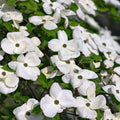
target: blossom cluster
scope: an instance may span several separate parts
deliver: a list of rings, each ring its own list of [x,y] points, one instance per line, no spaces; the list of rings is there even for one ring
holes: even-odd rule
[[[54,1],[50,0],[42,0],[42,3],[38,0],[31,1],[36,5],[40,6],[42,12],[38,14],[34,14],[31,12],[30,16],[24,19],[23,13],[17,9],[18,8],[12,5],[7,5],[7,0],[2,0],[0,3],[0,18],[3,23],[11,22],[13,30],[8,32],[5,37],[1,39],[0,61],[4,61],[5,55],[9,55],[12,59],[5,64],[7,65],[0,65],[0,93],[6,95],[11,93],[17,91],[21,79],[23,80],[30,81],[34,84],[36,81],[36,85],[41,74],[45,76],[46,80],[53,80],[53,81],[49,88],[49,91],[45,92],[39,100],[35,98],[30,98],[22,105],[18,107],[14,108],[13,113],[17,120],[43,120],[45,117],[52,118],[66,110],[71,111],[76,115],[84,119],[97,119],[98,114],[98,110],[105,114],[99,119],[104,120],[112,119],[115,120],[120,120],[120,112],[113,114],[108,102],[106,98],[112,96],[118,102],[120,102],[120,46],[117,41],[118,37],[112,36],[110,31],[106,28],[102,28],[91,16],[95,16],[97,8],[95,4],[92,0],[58,0]],[[82,20],[93,28],[99,32],[91,32],[86,28],[79,24]],[[35,28],[39,28],[38,34],[36,35],[37,32],[29,31],[28,25],[27,23]],[[38,106],[41,110],[39,114],[36,114],[33,112]],[[58,33],[54,36],[46,37],[49,32]],[[44,31],[48,31],[43,35],[45,40],[41,39],[43,36],[39,36],[39,32],[43,32]],[[17,3],[27,3],[27,0],[16,0]],[[116,0],[116,2],[104,0],[106,3],[117,4],[118,1]],[[78,24],[76,25],[71,24],[73,17]],[[48,44],[45,46],[47,50],[42,48],[44,44]],[[63,84],[70,87],[62,87]],[[8,70],[4,67],[6,66],[10,69]],[[45,56],[49,57],[47,61]],[[76,9],[71,9],[71,6]],[[67,30],[71,31],[69,34]],[[48,64],[46,66],[46,62],[50,63]],[[56,80],[57,77],[60,80]],[[42,85],[38,86],[42,88]],[[46,43],[43,44],[44,40]],[[98,86],[100,88],[98,91]]]

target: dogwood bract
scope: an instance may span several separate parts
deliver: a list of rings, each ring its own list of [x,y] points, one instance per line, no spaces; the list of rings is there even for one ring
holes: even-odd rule
[[[28,101],[19,107],[15,108],[13,111],[14,114],[17,119],[18,120],[43,120],[43,116],[40,114],[36,114],[32,113],[32,111],[35,107],[39,105],[39,104],[38,100],[34,99],[35,98],[30,98]]]
[[[40,75],[40,71],[38,67],[37,67],[41,62],[41,61],[37,55],[33,52],[31,52],[27,53],[24,57],[24,55],[19,55],[17,59],[17,61],[12,61],[8,63],[8,66],[12,69],[16,71],[16,75],[25,79],[28,80],[36,81],[39,75]]]
[[[25,53],[26,52],[35,50],[35,46],[32,42],[31,39],[25,36],[24,35],[22,32],[11,32],[7,34],[7,38],[4,38],[1,42],[1,46],[4,52],[8,53],[9,54],[18,54]]]
[[[19,81],[19,79],[14,72],[9,72],[5,70],[3,70],[0,66],[0,93],[7,94],[8,94],[15,91],[17,89]]]
[[[102,95],[97,95],[99,96],[95,97],[95,88],[93,85],[91,86],[87,89],[87,99],[84,98],[80,96],[76,98],[76,105],[77,109],[76,111],[79,115],[80,116],[83,118],[91,119],[95,119],[97,116],[97,112],[94,110],[98,109],[102,109],[106,104],[106,100],[104,96]]]
[[[48,46],[52,51],[57,52],[58,52],[58,54],[62,61],[63,60],[68,60],[72,58],[76,58],[80,56],[80,52],[79,50],[81,49],[82,45],[83,44],[75,39],[71,40],[68,40],[67,34],[63,31],[58,31],[58,39],[51,39],[53,40],[49,41]]]
[[[44,116],[51,117],[49,118],[53,117],[58,113],[64,112],[63,111],[65,108],[74,107],[75,103],[75,98],[73,96],[71,91],[70,90],[66,90],[61,88],[58,83],[55,83],[51,86],[50,91],[50,95],[48,95],[48,94],[43,97],[40,102],[41,109],[42,109],[44,114],[46,115]]]

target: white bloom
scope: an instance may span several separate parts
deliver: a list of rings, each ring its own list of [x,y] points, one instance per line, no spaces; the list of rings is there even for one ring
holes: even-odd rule
[[[36,47],[35,50],[32,51],[34,52],[39,56],[37,57],[41,57],[40,58],[44,56],[44,54],[42,52],[37,46],[39,46],[41,43],[40,39],[37,37],[32,37],[31,39],[33,43],[33,45],[34,43]]]
[[[115,67],[113,71],[117,73],[119,76],[120,74],[120,67]]]
[[[95,10],[97,10],[97,9],[93,1],[91,0],[77,0],[76,4],[80,5],[79,6],[83,11],[84,12],[90,14],[95,15]]]
[[[107,52],[105,53],[110,52],[116,51],[115,50],[115,48],[113,48],[112,41],[111,40],[107,38],[108,39],[104,38],[103,38],[96,34],[93,34],[91,35],[94,41],[98,47],[101,52]]]
[[[45,75],[47,79],[52,78],[56,77],[54,76],[58,76],[62,75],[62,73],[54,68],[55,67],[49,66],[46,67],[42,69],[41,68],[41,72]]]
[[[23,33],[25,37],[26,36],[29,36],[29,33],[25,30],[27,30],[27,27],[25,26],[19,26],[19,31]]]
[[[58,66],[57,67],[60,71],[61,72],[65,74],[66,74],[73,72],[76,68],[77,70],[82,69],[80,67],[76,65],[74,60],[70,60],[66,61],[61,60],[58,55],[55,55],[51,57],[51,60],[54,66]]]
[[[104,3],[115,5],[113,6],[120,7],[120,1],[118,0],[103,0],[106,2]]]
[[[7,94],[8,94],[15,91],[17,89],[18,85],[19,79],[13,72],[9,72],[5,70],[4,71],[1,67],[0,70],[0,93]]]
[[[74,107],[75,103],[75,98],[73,96],[71,91],[69,90],[65,90],[60,87],[58,83],[55,83],[51,86],[50,91],[50,95],[48,95],[48,94],[43,97],[40,102],[41,109],[42,109],[44,114],[46,115],[44,116],[51,117],[49,118],[53,117],[58,113],[64,112],[63,111],[65,108]]]
[[[40,114],[36,114],[32,113],[32,111],[35,107],[39,105],[39,103],[36,99],[32,98],[31,97],[28,101],[19,107],[15,108],[13,111],[14,114],[17,119],[18,120],[43,120],[43,116]]]
[[[51,13],[57,9],[61,9],[59,10],[65,9],[65,7],[59,3],[57,2],[52,2],[49,0],[41,0],[44,2],[43,6],[42,6],[44,11],[48,14],[53,14]]]
[[[79,26],[75,27],[72,27],[73,31],[73,38],[76,39],[77,39],[82,42],[82,49],[79,50],[87,57],[88,55],[89,57],[91,53],[93,53],[97,55],[100,54],[98,52],[98,48],[95,43],[92,39],[91,37],[91,33],[87,32],[86,29],[82,28],[84,27]]]
[[[16,28],[18,28],[19,25],[17,24],[20,23],[24,20],[23,19],[22,13],[16,10],[15,9],[13,6],[7,6],[3,5],[1,9],[2,14],[1,18],[2,16],[3,21],[7,22],[8,21],[13,20],[13,22]]]
[[[93,27],[97,29],[100,29],[100,27],[98,23],[94,20],[94,18],[87,15],[85,15],[85,21]]]
[[[86,80],[93,79],[94,79],[98,77],[96,73],[92,71],[85,69],[80,69],[82,70],[78,70],[76,73],[76,71],[72,73],[64,75],[62,78],[62,80],[66,83],[71,83],[74,89],[75,88],[76,88],[82,85],[83,83],[84,85],[84,81],[85,82],[89,84],[90,83]]]
[[[116,84],[118,81],[120,84],[120,77],[118,75],[114,74],[112,74],[111,77],[112,82]]]
[[[106,53],[104,52],[105,57],[107,58],[104,62],[104,63],[106,66],[106,68],[109,68],[114,66],[114,62],[117,56],[118,56],[116,52],[112,52],[108,53],[110,52]]]
[[[100,119],[103,120],[109,120],[107,119],[114,120],[119,120],[120,118],[120,113],[119,112],[114,114],[112,114],[110,109],[106,109],[104,112],[104,116]]]
[[[114,85],[107,85],[103,87],[103,90],[108,93],[113,94],[118,101],[120,102],[120,82],[116,82],[116,84]]]
[[[62,17],[63,19],[64,17],[65,21],[64,25],[66,29],[69,24],[69,21],[68,16],[71,16],[76,15],[74,11],[73,13],[73,11],[68,9],[64,9],[60,10],[61,9],[57,8],[53,16],[56,20],[58,24],[60,21]]]
[[[87,90],[90,86],[94,86],[95,88],[95,83],[92,81],[86,80],[82,80],[81,83],[77,89],[80,95],[87,96]]]
[[[106,29],[101,29],[100,31],[100,35],[94,34],[91,35],[92,38],[98,47],[101,52],[112,52],[110,53],[114,52],[112,53],[116,52],[120,53],[120,45],[114,40],[118,38],[114,36],[112,36],[110,31]]]
[[[100,96],[95,97],[95,88],[94,86],[90,86],[87,90],[87,99],[86,99],[82,97],[77,97],[76,99],[76,103],[77,111],[76,111],[79,115],[80,117],[90,119],[95,119],[97,116],[97,112],[94,110],[98,109],[102,109],[106,104],[106,100],[104,96],[102,95],[98,95]]]
[[[104,61],[104,63],[106,67],[106,68],[110,68],[114,66],[114,65],[113,61],[111,61],[107,59]]]
[[[35,49],[35,45],[32,43],[31,39],[27,38],[29,37],[23,36],[25,35],[21,32],[10,32],[7,34],[7,38],[4,38],[1,42],[1,46],[4,52],[8,53],[9,54],[19,54],[34,50]]]
[[[28,80],[36,81],[39,75],[40,75],[40,71],[37,67],[40,63],[41,62],[38,56],[33,52],[31,52],[27,53],[24,57],[24,55],[19,55],[17,59],[17,61],[12,61],[8,63],[8,66],[12,69],[16,71],[16,75],[25,79]]]
[[[116,120],[115,116],[112,114],[110,109],[108,109],[104,111],[104,115],[101,119],[101,120],[105,120],[110,119]]]
[[[78,9],[76,11],[77,14],[80,19],[85,20],[85,14],[84,13],[79,6],[78,4]]]
[[[52,30],[57,28],[56,21],[57,20],[53,17],[47,15],[45,16],[33,16],[29,18],[29,22],[35,24],[33,25],[38,25],[43,24],[44,28],[46,28],[48,30]]]
[[[101,64],[101,62],[93,62],[93,63],[95,67],[95,68],[99,68]]]
[[[58,54],[62,61],[63,60],[68,60],[72,58],[76,58],[80,56],[80,51],[79,51],[82,46],[82,44],[78,41],[76,39],[70,40],[68,40],[67,34],[63,31],[59,30],[58,33],[58,39],[52,39],[49,43],[48,41],[48,46],[52,51],[57,52],[58,52]]]
[[[74,0],[58,0],[56,1],[63,5],[67,8],[71,5],[72,2],[74,2]]]

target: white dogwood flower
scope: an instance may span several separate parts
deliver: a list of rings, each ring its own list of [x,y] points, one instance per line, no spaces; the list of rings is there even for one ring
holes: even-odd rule
[[[59,3],[57,2],[52,2],[49,0],[41,0],[44,2],[43,6],[42,6],[44,11],[48,14],[53,14],[51,13],[57,9],[61,9],[59,10],[64,9],[65,9],[65,7]]]
[[[4,4],[1,9],[2,14],[1,18],[2,16],[3,21],[7,22],[8,21],[13,20],[14,25],[17,29],[19,25],[17,25],[23,21],[23,17],[21,12],[17,11],[13,6],[7,6]]]
[[[40,114],[36,114],[32,113],[32,111],[35,107],[39,105],[39,101],[33,98],[30,98],[27,102],[20,106],[14,109],[13,112],[15,116],[17,119],[18,120],[45,120],[43,119],[44,117]]]
[[[0,93],[7,94],[8,94],[15,91],[17,89],[19,81],[19,79],[13,72],[9,72],[5,70],[4,71],[1,67],[0,70]]]
[[[45,75],[47,79],[52,78],[56,77],[54,76],[59,76],[63,74],[60,72],[60,71],[56,69],[52,66],[48,66],[46,67],[42,69],[41,68],[41,72]]]
[[[58,54],[62,61],[63,60],[68,60],[72,58],[76,58],[80,56],[80,49],[82,46],[81,42],[77,41],[76,39],[70,40],[68,40],[67,34],[63,31],[59,30],[58,33],[58,39],[52,39],[52,40],[48,42],[48,46],[52,51],[57,52],[58,52]]]
[[[94,86],[90,86],[87,90],[87,99],[84,98],[79,96],[79,97],[76,98],[76,105],[77,109],[76,111],[79,115],[80,117],[90,119],[95,119],[97,116],[97,112],[94,110],[98,109],[102,109],[106,104],[106,100],[104,96],[103,95],[99,95],[95,97],[95,88]]]
[[[63,5],[67,8],[72,4],[70,3],[74,3],[74,0],[58,0],[56,1]]]
[[[64,26],[66,28],[67,28],[69,24],[69,20],[68,17],[71,16],[73,16],[77,14],[73,11],[69,9],[61,9],[61,11],[58,7],[55,11],[55,14],[54,12],[53,16],[56,20],[58,24],[61,20],[61,18],[65,19]]]
[[[95,43],[92,39],[91,36],[91,32],[90,34],[87,30],[80,26],[76,26],[78,27],[72,27],[73,31],[73,38],[76,39],[78,39],[81,43],[82,41],[82,49],[79,50],[87,57],[88,55],[89,57],[91,53],[93,53],[97,55],[100,54],[98,52],[98,48]]]
[[[77,2],[76,2],[82,10],[84,12],[90,14],[95,15],[95,10],[97,10],[97,9],[93,1],[91,0],[77,0]]]
[[[82,70],[78,70],[76,73],[76,71],[69,74],[64,75],[62,78],[62,80],[66,83],[71,83],[74,89],[75,88],[76,88],[80,86],[86,81],[87,84],[88,81],[86,80],[93,79],[94,79],[98,77],[96,73],[92,71],[85,69],[80,69]]]
[[[119,75],[120,75],[120,67],[115,67],[113,71]]]
[[[104,112],[104,116],[100,119],[103,120],[110,120],[108,119],[113,120],[120,120],[118,119],[117,119],[115,115],[111,113],[111,110],[110,109],[106,109]]]
[[[114,5],[115,6],[119,8],[120,6],[120,1],[118,0],[104,0],[105,2],[105,3]]]
[[[27,53],[24,57],[24,55],[19,55],[17,59],[17,61],[12,61],[8,63],[8,66],[12,69],[16,71],[16,75],[25,79],[28,80],[36,81],[39,75],[40,75],[40,71],[38,67],[37,67],[41,62],[38,56],[33,52],[31,52]]]
[[[58,55],[55,55],[51,57],[51,60],[54,66],[58,66],[57,67],[60,71],[61,72],[65,74],[66,74],[73,72],[76,68],[77,70],[82,69],[80,67],[76,65],[74,60],[70,60],[64,61],[60,59]]]
[[[109,53],[104,52],[105,57],[107,58],[104,62],[104,63],[106,66],[106,68],[109,68],[114,66],[114,62],[118,55],[116,52],[107,52]]]
[[[120,102],[120,82],[116,82],[115,85],[107,85],[103,87],[102,87],[104,91],[110,94],[113,94],[118,101]]]
[[[57,20],[53,17],[47,15],[45,16],[33,16],[29,18],[29,22],[35,25],[38,25],[43,24],[44,28],[48,30],[52,30],[57,28],[56,21]]]
[[[39,56],[37,57],[41,57],[40,58],[44,56],[44,55],[40,49],[38,47],[41,43],[40,39],[37,37],[32,37],[31,39],[33,43],[36,47],[35,46],[35,50],[32,51],[34,52]]]
[[[24,35],[22,32],[10,32],[7,34],[7,38],[4,38],[1,42],[1,46],[4,52],[8,53],[9,54],[19,54],[24,53],[29,51],[33,51],[35,49],[35,45],[32,43],[31,39],[25,36]]]
[[[74,107],[75,103],[75,98],[73,96],[71,91],[70,90],[66,90],[61,88],[58,83],[54,83],[51,87],[50,90],[50,95],[48,95],[48,94],[43,97],[40,102],[41,109],[42,109],[44,114],[46,114],[44,115],[51,118],[53,117],[58,113],[64,112],[63,111],[65,108]]]

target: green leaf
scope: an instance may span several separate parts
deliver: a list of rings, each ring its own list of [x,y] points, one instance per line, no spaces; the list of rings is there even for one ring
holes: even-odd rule
[[[13,55],[11,55],[13,61],[14,59],[16,61],[18,56],[20,55],[15,54]]]
[[[9,5],[7,6],[12,5],[16,5],[14,4],[18,1],[14,0],[7,0],[6,5]]]
[[[1,118],[5,119],[9,119],[9,116],[1,116]]]
[[[37,3],[33,0],[27,0],[25,1],[20,3],[20,6],[26,6],[26,8],[34,11],[37,11],[38,7],[37,8]]]
[[[21,93],[20,92],[16,92],[13,97],[15,101],[20,102],[28,102],[26,101],[30,98],[27,96],[21,96]]]
[[[47,79],[46,78],[44,75],[44,74],[41,73],[37,80],[40,82],[43,88],[49,88]]]
[[[101,56],[97,55],[96,55],[93,53],[92,52],[90,57],[94,59],[96,62],[101,60],[102,59]]]
[[[33,24],[29,23],[27,23],[26,28],[27,26],[27,31],[30,32],[35,29],[35,26]]]
[[[59,120],[59,114],[55,114],[57,115],[49,120]]]
[[[3,25],[8,31],[12,32],[13,30],[12,23],[13,25],[12,21],[7,21],[9,22],[4,22]]]
[[[78,8],[76,4],[74,3],[72,3],[70,7],[70,10],[76,11]]]
[[[48,36],[52,36],[52,37],[56,38],[57,36],[58,29],[53,30],[49,30],[45,29],[42,25],[42,30],[46,33],[47,33]]]
[[[41,112],[40,105],[36,106],[32,111],[32,113],[39,114]]]
[[[99,110],[95,110],[97,111],[97,120],[100,120],[103,116],[103,111]]]
[[[10,72],[14,72],[15,71],[10,68],[9,67],[7,64],[3,66],[2,69],[3,69]]]

